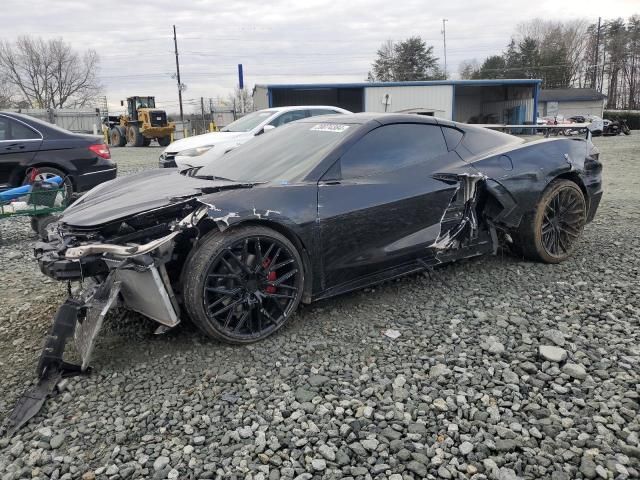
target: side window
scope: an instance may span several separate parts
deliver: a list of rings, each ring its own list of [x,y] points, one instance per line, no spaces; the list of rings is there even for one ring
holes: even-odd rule
[[[291,122],[305,118],[309,117],[309,112],[306,110],[296,110],[292,111],[286,112],[274,119],[270,124],[276,127],[278,127]]]
[[[335,110],[327,109],[310,109],[309,111],[311,116],[327,115],[340,114],[341,112]]]
[[[435,125],[415,124],[395,124],[380,127],[370,132],[360,140],[344,154],[340,160],[342,178],[355,178],[395,170],[410,165],[427,161],[447,153],[447,148],[441,128]]]
[[[5,140],[19,140],[38,139],[40,138],[39,134],[21,123],[5,117],[0,117],[0,141]]]
[[[454,128],[446,127],[442,127],[442,128],[449,151],[454,150],[458,145],[462,139],[463,135],[461,131]]]
[[[11,128],[12,140],[40,139],[39,134],[34,131],[21,123],[13,121],[11,121]]]
[[[10,136],[8,120],[4,117],[0,117],[0,141],[7,140],[11,139],[8,137]]]

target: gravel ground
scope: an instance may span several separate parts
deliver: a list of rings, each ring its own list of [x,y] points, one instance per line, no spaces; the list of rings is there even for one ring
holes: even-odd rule
[[[629,137],[596,139],[605,165],[606,194],[595,221],[587,227],[575,257],[561,265],[541,265],[506,256],[488,257],[448,266],[429,276],[413,276],[302,308],[283,331],[261,343],[237,348],[206,339],[187,322],[163,336],[153,336],[154,324],[134,314],[109,323],[99,339],[91,377],[69,379],[34,419],[11,439],[0,439],[0,478],[122,479],[129,478],[239,478],[254,479],[369,478],[517,479],[639,478],[640,466],[640,327],[640,262],[637,256],[640,240],[640,131]],[[1,418],[8,413],[17,398],[33,381],[33,368],[52,314],[64,295],[64,287],[39,275],[30,253],[34,238],[24,220],[0,221],[0,257],[3,273],[0,315]],[[156,166],[157,149],[114,149],[121,174]],[[401,332],[395,341],[382,334],[388,328]]]

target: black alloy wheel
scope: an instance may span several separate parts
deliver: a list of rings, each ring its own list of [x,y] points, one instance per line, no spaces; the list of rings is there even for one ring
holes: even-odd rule
[[[575,188],[564,188],[558,190],[546,205],[541,228],[542,243],[547,253],[552,257],[563,258],[571,252],[575,243],[581,232],[585,222],[585,211],[584,198],[581,192]]]
[[[567,259],[574,250],[586,222],[587,210],[587,204],[584,194],[578,185],[570,180],[558,179],[551,182],[545,190],[537,204],[534,212],[525,216],[520,223],[520,227],[514,233],[514,249],[528,259],[550,263],[559,263]]]
[[[263,227],[251,226],[224,234],[217,232],[204,239],[187,263],[184,272],[184,287],[185,304],[193,321],[208,335],[232,343],[248,343],[263,339],[283,326],[296,309],[302,296],[304,273],[300,256],[293,244],[279,233]]]

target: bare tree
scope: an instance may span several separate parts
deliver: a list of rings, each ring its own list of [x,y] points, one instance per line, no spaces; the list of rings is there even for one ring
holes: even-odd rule
[[[464,60],[460,63],[459,68],[459,74],[461,79],[464,80],[474,79],[479,71],[480,69],[480,65],[477,59],[471,59],[467,60]]]
[[[392,40],[388,39],[380,47],[377,52],[378,57],[372,65],[372,71],[369,70],[367,80],[370,82],[380,81],[385,82],[392,81],[394,78],[395,52],[395,45]]]
[[[0,75],[5,77],[8,86],[14,89],[17,95],[32,108],[56,108],[84,106],[92,102],[100,92],[101,86],[98,80],[99,57],[94,50],[88,50],[82,53],[75,51],[60,38],[46,41],[40,38],[21,36],[13,43],[6,41],[0,41]]]
[[[247,113],[253,111],[253,98],[251,94],[247,88],[240,89],[239,87],[236,87],[233,93],[230,93],[224,103],[238,113]]]
[[[13,97],[13,93],[8,83],[4,77],[0,75],[0,109],[10,108],[14,106]]]

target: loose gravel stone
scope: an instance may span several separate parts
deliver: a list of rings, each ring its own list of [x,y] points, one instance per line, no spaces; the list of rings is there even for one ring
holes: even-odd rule
[[[333,461],[336,459],[336,454],[333,449],[329,446],[325,444],[322,444],[318,449],[318,451],[326,460]]]
[[[472,443],[465,441],[460,445],[459,449],[461,454],[466,456],[467,455],[472,452],[474,447]]]
[[[539,355],[545,360],[552,362],[559,363],[564,361],[567,357],[567,352],[563,349],[555,346],[543,345],[539,347]]]
[[[565,338],[564,334],[560,331],[556,329],[549,329],[542,332],[542,337],[552,342],[556,345],[561,347],[565,345]]]
[[[482,348],[490,353],[495,354],[502,354],[505,350],[504,344],[499,341],[496,336],[488,336],[482,344]]]
[[[160,456],[154,461],[153,466],[154,470],[157,471],[163,470],[167,465],[169,465],[170,460],[168,457],[164,456]]]
[[[319,471],[324,471],[326,468],[326,461],[323,459],[313,459],[312,462],[312,466],[314,470]]]
[[[57,449],[61,447],[65,440],[65,435],[63,434],[59,434],[54,436],[50,439],[50,447],[53,449]]]
[[[568,375],[573,378],[581,380],[585,379],[587,375],[586,371],[583,365],[579,364],[571,363],[566,363],[562,368],[562,372]]]
[[[423,464],[414,460],[414,461],[409,462],[407,465],[407,469],[420,477],[424,477],[426,476],[428,471],[426,465]]]
[[[371,451],[375,450],[378,446],[379,444],[378,440],[374,439],[365,439],[360,442],[362,446],[366,449]]]
[[[434,399],[433,405],[437,410],[442,411],[448,411],[449,408],[447,403],[446,400],[442,399],[443,398],[439,398],[435,400]]]

